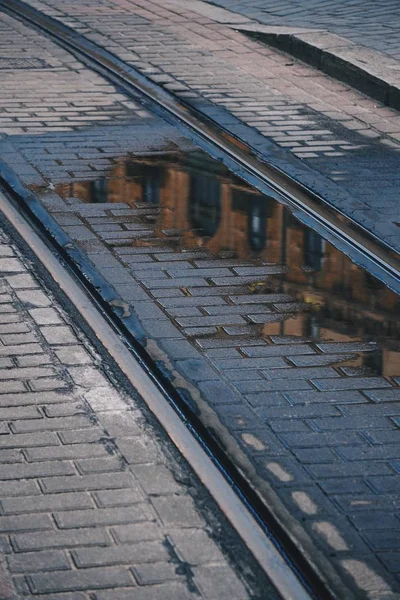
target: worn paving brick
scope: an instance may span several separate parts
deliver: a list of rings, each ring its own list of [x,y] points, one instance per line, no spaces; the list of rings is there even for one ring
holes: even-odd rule
[[[41,515],[36,515],[34,519],[27,515],[9,516],[0,516],[0,533],[14,533],[19,531],[42,530],[51,530],[53,526],[50,517],[45,514]]]
[[[13,573],[27,573],[39,571],[52,571],[67,570],[71,568],[71,565],[63,551],[52,550],[52,551],[32,553],[26,553],[22,555],[14,555],[7,557],[7,562],[9,570]]]
[[[122,564],[154,562],[168,561],[169,555],[167,549],[160,541],[151,541],[149,542],[143,542],[131,545],[126,545],[110,548],[83,548],[73,552],[74,562],[81,568]]]
[[[168,582],[163,584],[151,585],[134,589],[135,596],[135,600],[161,600],[165,598],[174,598],[174,600],[190,600],[192,594],[188,589],[186,583],[174,582]],[[97,592],[97,596],[99,600],[129,600],[132,596],[132,590],[120,590],[116,591],[103,591]]]
[[[134,585],[132,578],[127,570],[119,567],[114,568],[101,568],[87,569],[77,572],[59,572],[56,578],[51,574],[33,574],[29,575],[29,582],[35,594],[41,593],[56,592],[71,590],[99,589],[121,587]]]
[[[100,475],[90,475],[66,477],[51,477],[40,482],[45,492],[50,493],[64,492],[86,490],[113,489],[129,488],[132,484],[132,478],[130,474],[126,472],[119,473],[104,473]]]
[[[2,499],[1,504],[4,514],[17,514],[35,512],[50,512],[54,510],[65,510],[74,509],[93,508],[94,505],[89,495],[83,492],[74,493],[43,495],[39,497],[33,496],[26,496],[22,498],[6,498]]]
[[[302,355],[313,354],[316,352],[311,346],[303,344],[305,345],[287,346],[288,345],[280,346],[276,345],[264,346],[249,347],[243,346],[242,349],[245,354],[250,357],[278,356],[286,356],[289,358],[294,355]]]

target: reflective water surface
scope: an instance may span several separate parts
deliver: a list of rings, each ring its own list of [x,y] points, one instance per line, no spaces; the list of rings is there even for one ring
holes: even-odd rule
[[[109,246],[169,247],[173,250],[206,250],[207,267],[229,266],[258,267],[277,265],[276,271],[267,275],[246,269],[241,273],[249,278],[243,284],[246,293],[263,303],[265,294],[276,293],[287,295],[287,302],[280,302],[278,313],[228,329],[217,325],[203,333],[195,329],[198,336],[225,338],[231,335],[248,337],[291,336],[340,342],[359,341],[378,343],[374,351],[341,357],[340,364],[346,374],[382,374],[389,377],[400,374],[400,298],[362,269],[319,235],[296,220],[285,207],[273,199],[259,193],[201,152],[192,152],[184,155],[163,153],[154,156],[118,158],[106,177],[89,180],[57,185],[56,190],[63,198],[76,199],[89,203],[126,203],[137,211],[124,220],[122,213],[114,230],[120,235],[113,236],[113,226],[103,227],[103,233]]]

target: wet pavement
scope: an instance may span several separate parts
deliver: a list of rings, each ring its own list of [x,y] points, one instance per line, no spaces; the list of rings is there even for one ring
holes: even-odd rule
[[[144,110],[138,99],[133,103],[96,75],[89,81],[90,72],[78,63],[70,69],[81,74],[78,78],[68,75],[68,54],[60,50],[58,80],[69,81],[68,89],[55,90],[48,102],[60,107],[62,125],[40,115],[42,85],[29,97],[29,87],[9,85],[1,102],[22,113],[22,127],[5,122],[8,136],[0,140],[0,156],[26,186],[31,189],[96,270],[113,288],[121,318],[135,320],[141,343],[237,465],[305,555],[332,582],[345,581],[358,597],[393,600],[400,591],[399,551],[400,503],[400,381],[399,298],[319,235],[299,222],[284,205],[259,193],[195,147],[183,134]],[[57,65],[41,72],[41,83],[49,81]],[[37,49],[41,36],[33,35],[28,42]],[[73,98],[87,80],[84,98]]]
[[[400,59],[400,44],[399,40],[400,16],[399,5],[396,0],[390,0],[384,3],[374,0],[367,3],[356,0],[350,3],[346,0],[321,0],[317,3],[312,0],[287,0],[281,3],[274,0],[210,0],[210,3],[240,14],[268,25],[297,28],[312,28],[320,32],[327,32],[340,36],[343,42],[351,42],[369,49],[379,51],[389,55],[396,59]]]
[[[371,569],[396,590],[400,582],[392,551],[398,546],[392,532],[398,527],[400,358],[399,297],[312,230],[300,223],[285,206],[261,194],[194,147],[181,151],[177,140],[175,148],[108,158],[114,164],[84,180],[69,176],[51,192],[33,186],[63,229],[86,254],[137,318],[143,332],[142,344],[187,398],[192,408],[278,516],[286,529],[300,541],[321,569],[324,555],[347,577],[350,572],[359,587],[365,584],[359,573]],[[55,194],[65,201],[55,202]]]
[[[0,468],[1,492],[0,534],[0,599],[5,600],[36,598],[44,600],[156,600],[227,599],[244,600],[263,597],[264,591],[274,600],[279,597],[225,518],[122,373],[112,367],[109,357],[94,336],[86,337],[87,328],[38,263],[0,216]]]
[[[398,207],[400,128],[398,112],[305,64],[247,37],[237,30],[237,13],[223,19],[214,15],[215,7],[203,2],[186,2],[184,8],[174,0],[103,0],[100,8],[93,8],[93,1],[66,2],[61,5],[58,0],[26,0],[28,4],[53,17],[119,58],[157,84],[255,150],[267,162],[301,183],[396,251],[400,252],[400,230],[398,224]],[[396,68],[392,71],[391,82],[398,81]],[[375,60],[374,66],[380,76],[380,62]],[[307,8],[299,7],[300,18]]]

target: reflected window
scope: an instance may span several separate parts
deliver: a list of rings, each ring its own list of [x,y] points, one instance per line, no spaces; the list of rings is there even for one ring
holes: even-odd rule
[[[126,177],[132,179],[136,179],[140,185],[142,190],[141,201],[150,204],[158,205],[160,201],[160,191],[162,187],[164,179],[164,170],[162,167],[138,163],[128,163],[126,166]]]
[[[264,249],[266,244],[267,237],[266,233],[267,225],[267,221],[266,216],[263,212],[261,206],[256,204],[251,207],[249,213],[249,229],[248,233],[249,241],[250,245],[253,250],[260,251]]]
[[[363,366],[369,370],[376,375],[383,375],[383,356],[382,349],[378,348],[375,352],[369,352],[364,355],[362,359]]]
[[[316,339],[320,338],[321,334],[321,326],[319,316],[318,314],[308,313],[304,313],[303,317],[302,334],[305,337],[310,337]]]
[[[220,183],[216,177],[197,174],[191,174],[190,181],[189,214],[190,223],[192,228],[197,230],[202,236],[209,237],[214,236],[219,227],[221,215],[221,200]]]
[[[108,182],[106,178],[102,178],[91,182],[91,201],[94,203],[106,203],[108,199]]]
[[[255,251],[260,251],[265,248],[267,240],[267,223],[269,208],[268,197],[264,196],[260,196],[239,190],[233,190],[232,195],[232,209],[246,213],[248,217],[248,239],[250,247]]]
[[[316,271],[321,271],[323,263],[325,242],[322,237],[311,229],[306,229],[304,233],[304,261],[306,266],[311,268]]]
[[[155,204],[155,205],[159,204],[160,198],[160,188],[159,181],[154,178],[150,177],[145,177],[147,178],[143,178],[142,185],[142,201],[151,204]]]

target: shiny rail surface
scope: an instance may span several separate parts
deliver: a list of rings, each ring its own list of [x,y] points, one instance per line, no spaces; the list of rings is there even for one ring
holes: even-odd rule
[[[124,89],[127,94],[140,95],[149,108],[173,125],[181,128],[202,148],[260,191],[288,204],[297,218],[322,235],[359,265],[365,268],[396,292],[400,292],[400,267],[397,255],[360,227],[324,204],[322,200],[282,173],[257,159],[249,148],[245,148],[210,120],[185,105],[115,57],[60,23],[17,0],[0,0],[0,8],[28,24],[37,28],[76,56],[84,63]],[[285,599],[334,598],[323,576],[307,563],[293,541],[275,520],[268,508],[246,481],[196,417],[189,409],[185,401],[160,371],[146,351],[137,343],[133,334],[83,273],[82,263],[68,246],[68,242],[35,197],[13,180],[11,173],[3,172],[1,176],[4,186],[35,226],[78,278],[108,321],[109,327],[123,336],[126,344],[154,388],[149,395],[149,405],[193,467],[193,462],[187,455],[188,441],[182,443],[182,432],[171,434],[168,423],[173,417],[152,405],[154,395],[159,395],[158,401],[170,407],[198,445],[197,453],[200,447],[230,488],[240,500],[240,505],[225,510],[248,515],[258,527],[253,552]],[[19,224],[14,207],[4,212],[14,225]],[[278,574],[275,581],[268,570],[269,559]],[[36,253],[42,261],[47,253],[42,249]],[[199,475],[210,489],[219,483],[206,481]],[[264,555],[268,559],[263,561],[263,538],[268,550]],[[120,363],[128,360],[120,349]],[[26,226],[21,217],[19,225],[23,231]],[[114,345],[108,339],[106,348]],[[85,303],[81,297],[80,302],[82,310]],[[275,549],[276,555],[271,554],[271,546]],[[35,240],[34,246],[39,247],[40,242]],[[87,305],[83,312],[92,310]],[[45,262],[52,262],[48,256]],[[58,274],[57,281],[63,278]]]

